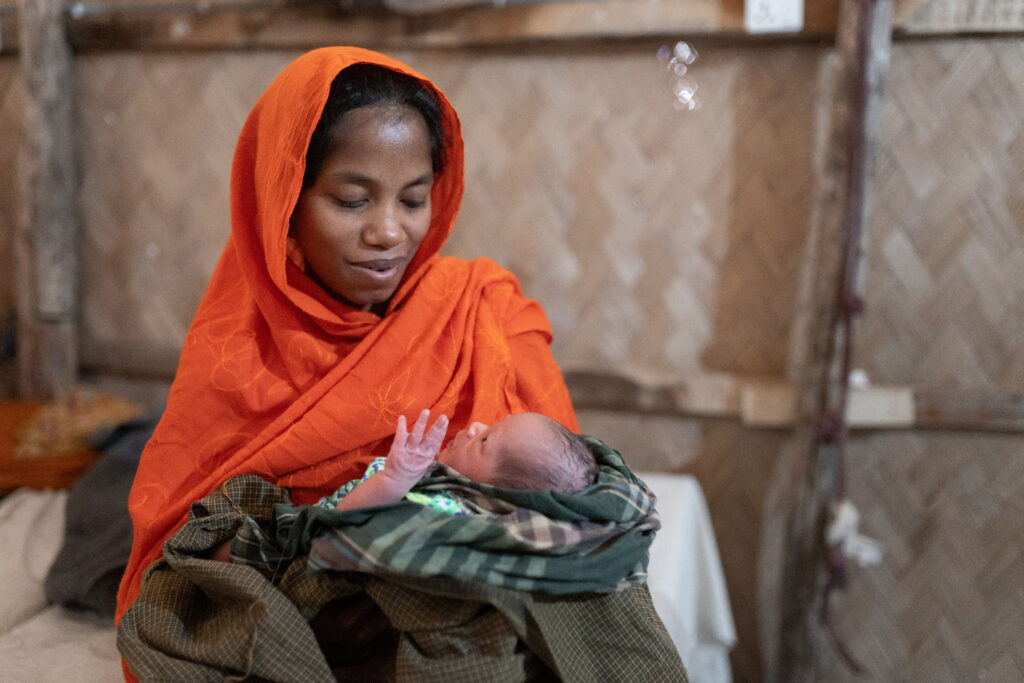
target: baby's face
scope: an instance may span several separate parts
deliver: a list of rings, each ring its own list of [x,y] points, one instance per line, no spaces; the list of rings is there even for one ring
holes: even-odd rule
[[[539,434],[544,433],[546,417],[532,413],[510,415],[492,426],[477,422],[471,424],[467,429],[459,431],[437,457],[437,461],[454,469],[467,478],[484,483],[492,483],[497,465],[500,460],[514,457],[523,458],[534,457],[538,450]]]

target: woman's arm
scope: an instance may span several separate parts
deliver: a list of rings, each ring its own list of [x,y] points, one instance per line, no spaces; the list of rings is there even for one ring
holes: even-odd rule
[[[426,426],[431,412],[425,409],[421,413],[412,430],[408,432],[404,415],[399,417],[394,441],[385,462],[384,469],[355,486],[337,505],[337,510],[349,510],[399,502],[428,470],[438,453],[447,430],[448,417],[442,414],[427,431]]]

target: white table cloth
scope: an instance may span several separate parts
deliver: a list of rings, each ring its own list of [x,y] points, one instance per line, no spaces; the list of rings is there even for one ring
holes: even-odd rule
[[[693,476],[643,472],[636,473],[657,496],[657,508],[662,519],[662,526],[651,548],[648,579],[653,601],[687,668],[692,683],[727,683],[732,680],[729,652],[736,642],[736,632],[715,536],[702,489]]]

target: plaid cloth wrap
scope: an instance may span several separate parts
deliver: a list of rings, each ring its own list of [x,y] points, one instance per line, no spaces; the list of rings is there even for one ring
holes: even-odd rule
[[[118,647],[130,670],[142,680],[220,681],[229,678],[280,681],[383,680],[407,681],[540,680],[585,681],[642,680],[687,681],[685,669],[651,602],[646,584],[615,592],[562,595],[509,589],[483,582],[411,575],[385,575],[346,571],[310,571],[302,553],[287,559],[286,547],[275,550],[273,571],[206,559],[212,549],[231,538],[250,520],[268,529],[274,527],[275,513],[289,506],[286,492],[250,474],[229,479],[222,487],[191,506],[189,521],[164,544],[164,557],[146,570],[140,595],[125,614],[118,629]],[[643,488],[613,457],[603,460],[598,488],[616,481]],[[565,501],[551,499],[548,506],[564,506]]]
[[[510,588],[562,595],[585,592],[612,592],[645,582],[649,547],[660,524],[653,494],[629,470],[619,453],[595,438],[583,437],[599,463],[597,482],[572,497],[554,492],[504,489],[471,481],[440,464],[413,489],[427,495],[448,494],[472,514],[455,517],[433,508],[405,500],[394,504],[348,511],[329,510],[320,507],[277,505],[273,525],[267,530],[251,519],[245,521],[232,545],[232,560],[251,565],[273,580],[296,554],[308,552],[312,569],[362,572],[384,576],[447,577]]]

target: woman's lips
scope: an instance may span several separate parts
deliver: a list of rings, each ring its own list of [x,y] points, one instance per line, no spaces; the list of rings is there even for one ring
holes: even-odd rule
[[[352,266],[361,270],[370,277],[376,279],[387,279],[393,276],[398,270],[403,261],[400,257],[393,259],[378,259],[352,263]]]

